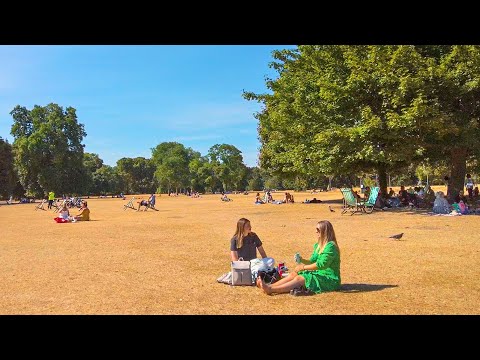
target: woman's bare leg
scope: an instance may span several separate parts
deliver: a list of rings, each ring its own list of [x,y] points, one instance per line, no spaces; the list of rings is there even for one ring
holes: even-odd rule
[[[260,289],[261,289],[268,295],[272,294],[271,285],[267,285],[264,281],[260,279],[259,283],[258,284]]]
[[[283,278],[276,282],[274,283],[277,284],[283,284],[285,283],[293,280],[297,274],[296,272],[292,272],[291,274],[290,272],[288,276]],[[257,277],[256,284],[257,287],[260,287],[260,283],[261,281],[260,277]]]
[[[273,284],[278,284],[280,285],[288,282],[293,280],[297,274],[296,272],[292,272],[291,274],[290,272],[288,276],[283,278]]]
[[[301,276],[296,275],[292,280],[279,285],[278,286],[278,282],[271,285],[266,284],[264,281],[260,280],[259,285],[260,288],[268,295],[272,294],[273,293],[287,293],[291,290],[295,288],[297,288],[304,285],[305,283],[305,279]]]
[[[276,293],[287,293],[291,290],[305,285],[305,280],[302,276],[298,275],[297,275],[290,281],[286,283],[280,284],[279,283],[279,282],[272,284],[270,287],[271,292]]]

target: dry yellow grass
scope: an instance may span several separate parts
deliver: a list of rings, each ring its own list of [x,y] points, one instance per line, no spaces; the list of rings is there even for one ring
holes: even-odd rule
[[[210,195],[197,198],[157,196],[158,211],[137,212],[123,209],[124,201],[120,199],[89,199],[92,221],[72,224],[58,224],[53,221],[54,211],[34,211],[36,203],[0,207],[0,314],[480,314],[480,286],[478,280],[480,260],[479,216],[439,217],[426,216],[413,212],[375,212],[369,215],[340,215],[340,191],[327,193],[294,193],[297,203],[286,205],[253,205],[255,195],[230,195],[235,201],[226,203],[220,201],[220,195]],[[304,257],[310,255],[315,238],[315,225],[318,220],[327,219],[334,225],[341,250],[342,291],[307,297],[294,297],[287,294],[268,296],[255,287],[233,287],[215,282],[218,276],[229,270],[229,241],[241,216],[251,220],[253,229],[261,238],[268,255],[293,267],[292,255],[299,250]],[[303,205],[298,202],[314,196],[330,203]],[[401,241],[390,240],[386,236],[401,232],[406,233]],[[332,205],[336,212],[330,213],[327,205]]]

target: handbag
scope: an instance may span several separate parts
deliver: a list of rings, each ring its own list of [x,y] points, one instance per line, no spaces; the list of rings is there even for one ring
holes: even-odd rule
[[[249,285],[249,286],[253,285],[251,270],[251,266],[250,261],[243,261],[243,258],[241,258],[237,261],[231,261],[231,272],[232,276],[231,281],[233,286],[245,285]]]

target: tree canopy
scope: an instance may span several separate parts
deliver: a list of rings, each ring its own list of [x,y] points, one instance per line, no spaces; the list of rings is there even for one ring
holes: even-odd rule
[[[14,170],[13,165],[13,161],[12,146],[6,141],[0,137],[0,198],[6,198],[10,196],[14,187],[15,183]]]
[[[260,101],[264,107],[256,116],[259,121],[259,135],[261,143],[260,163],[262,167],[284,178],[330,175],[374,171],[378,174],[382,191],[386,191],[386,173],[428,160],[433,161],[442,155],[449,158],[452,176],[457,172],[455,167],[467,159],[463,154],[457,155],[451,150],[453,144],[461,144],[466,153],[479,148],[478,123],[478,95],[480,80],[478,63],[480,59],[478,46],[336,46],[332,45],[316,46],[309,45],[290,50],[274,51],[271,65],[278,73],[277,80],[267,79],[267,87],[271,92],[263,94],[244,93],[245,99]],[[460,155],[461,162],[453,160]]]
[[[83,124],[78,122],[75,109],[71,107],[64,109],[58,105],[53,103],[44,107],[36,105],[31,111],[18,105],[11,112],[14,122],[11,128],[11,133],[14,138],[13,146],[14,152],[14,163],[20,182],[27,192],[32,195],[41,196],[52,190],[57,193],[82,193],[86,191],[87,175],[83,162],[83,147],[82,140],[86,135]]]

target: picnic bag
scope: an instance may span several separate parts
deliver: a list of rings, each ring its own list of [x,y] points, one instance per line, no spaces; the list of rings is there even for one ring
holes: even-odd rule
[[[250,261],[243,261],[243,258],[241,258],[237,261],[232,261],[231,263],[232,285],[235,286],[243,285],[247,285],[251,286],[253,284],[252,279],[251,270],[251,266]]]

